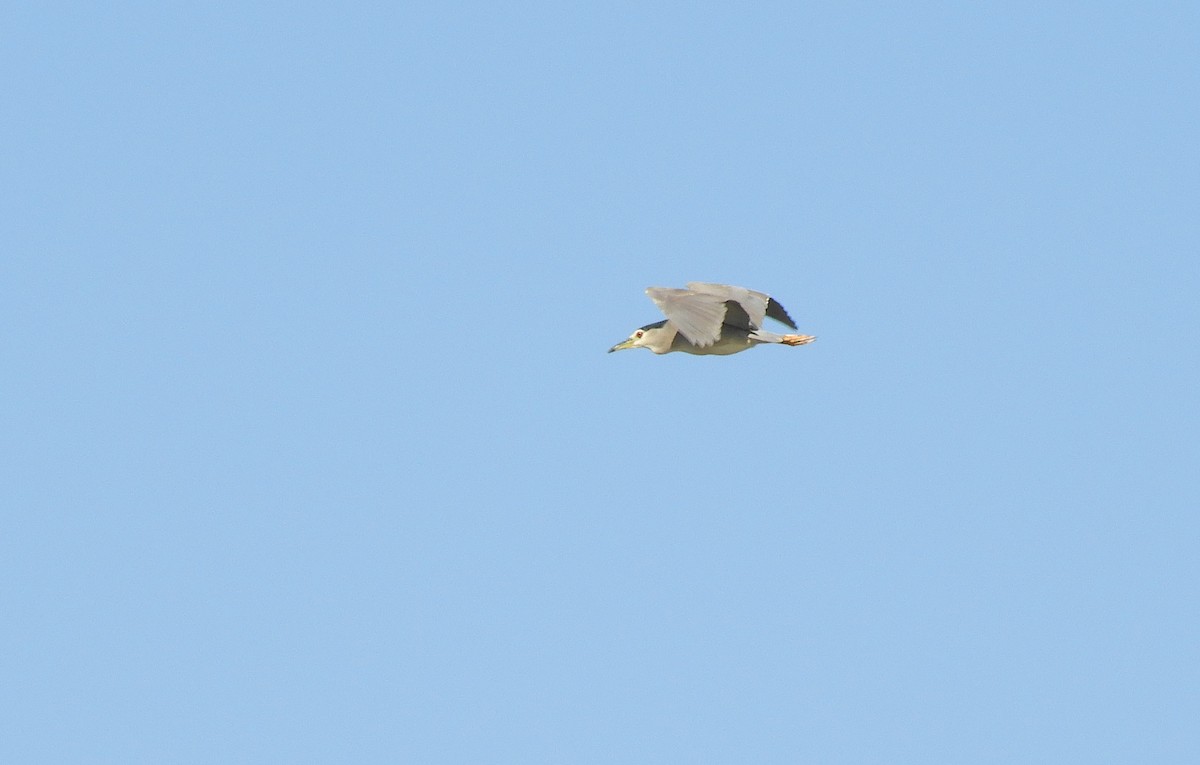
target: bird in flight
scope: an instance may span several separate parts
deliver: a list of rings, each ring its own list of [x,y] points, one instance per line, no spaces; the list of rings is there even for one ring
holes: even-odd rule
[[[798,327],[780,303],[763,293],[736,286],[707,283],[691,282],[684,289],[656,287],[647,288],[646,293],[667,318],[635,330],[627,339],[611,348],[609,352],[632,348],[645,347],[658,354],[680,351],[697,355],[729,355],[766,343],[796,346],[808,344],[815,340],[814,336],[794,334],[776,334],[761,329],[765,318],[772,318],[793,329]]]

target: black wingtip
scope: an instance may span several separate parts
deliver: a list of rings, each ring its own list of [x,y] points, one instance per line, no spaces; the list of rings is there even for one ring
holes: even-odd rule
[[[793,329],[798,329],[797,325],[788,314],[781,304],[773,298],[768,298],[766,314],[769,317],[777,320],[789,327]]]

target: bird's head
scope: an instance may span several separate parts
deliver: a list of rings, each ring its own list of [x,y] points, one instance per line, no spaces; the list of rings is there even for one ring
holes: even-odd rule
[[[625,340],[609,349],[609,353],[630,348],[647,347],[658,353],[663,353],[663,349],[658,348],[657,339],[662,332],[664,321],[642,327],[636,330]]]
[[[646,341],[645,333],[646,331],[642,329],[637,329],[627,339],[615,345],[609,349],[608,353],[632,348],[643,347]]]

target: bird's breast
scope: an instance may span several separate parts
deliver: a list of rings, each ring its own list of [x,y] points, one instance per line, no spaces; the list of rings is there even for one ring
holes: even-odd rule
[[[712,346],[698,347],[689,342],[681,333],[677,334],[672,344],[671,350],[685,352],[697,355],[728,355],[742,351],[752,347],[755,343],[750,339],[747,331],[724,324],[719,338]]]

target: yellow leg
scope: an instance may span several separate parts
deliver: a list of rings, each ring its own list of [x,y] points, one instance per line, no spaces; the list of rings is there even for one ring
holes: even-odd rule
[[[791,346],[798,346],[807,344],[813,342],[816,338],[815,336],[799,335],[790,334],[781,336],[781,343]]]

